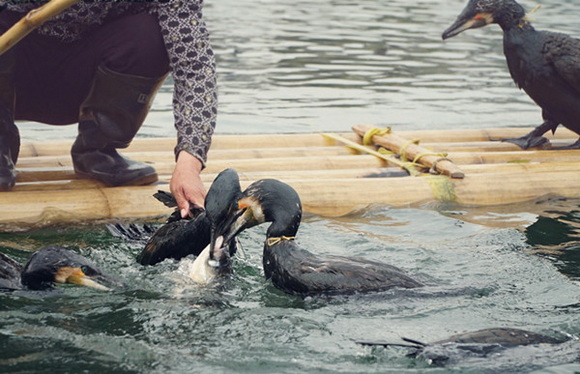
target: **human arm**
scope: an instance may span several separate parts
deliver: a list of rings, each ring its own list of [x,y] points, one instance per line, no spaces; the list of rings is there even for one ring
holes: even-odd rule
[[[169,57],[174,87],[174,98],[173,102],[175,122],[177,133],[177,146],[175,147],[176,165],[171,179],[170,188],[178,203],[182,216],[188,215],[190,204],[195,204],[203,207],[206,192],[199,174],[204,167],[216,122],[217,108],[217,99],[215,58],[209,40],[209,34],[202,17],[202,6],[200,1],[183,2],[179,1],[170,1],[156,5],[161,29]]]
[[[178,154],[176,165],[170,183],[170,189],[177,202],[181,215],[184,219],[189,213],[191,204],[203,207],[206,191],[204,184],[201,180],[200,175],[203,166],[200,160],[186,151],[182,151]]]

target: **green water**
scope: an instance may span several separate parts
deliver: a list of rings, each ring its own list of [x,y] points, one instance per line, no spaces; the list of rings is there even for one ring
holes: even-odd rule
[[[186,281],[171,260],[150,268],[134,263],[139,247],[112,237],[102,225],[66,226],[14,234],[0,233],[0,250],[24,262],[31,251],[48,244],[66,245],[84,254],[105,271],[128,284],[128,289],[109,293],[69,286],[61,287],[55,292],[16,292],[0,294],[0,372],[44,372],[299,373],[530,373],[580,373],[579,343],[510,350],[492,357],[460,357],[445,368],[433,367],[423,360],[405,357],[405,348],[373,349],[355,344],[356,339],[399,341],[402,336],[430,342],[458,333],[492,327],[515,327],[556,336],[580,337],[579,262],[580,201],[546,199],[523,204],[478,209],[458,206],[429,205],[397,209],[379,206],[342,218],[305,217],[299,233],[299,243],[313,252],[365,257],[398,266],[428,285],[418,290],[394,290],[378,294],[308,299],[283,294],[264,279],[260,261],[264,227],[244,233],[241,238],[247,256],[235,258],[233,279],[224,289],[199,289]],[[442,43],[440,35],[462,9],[464,1],[423,0],[361,1],[321,0],[317,1],[207,0],[205,12],[218,60],[220,102],[217,133],[261,133],[347,131],[355,124],[391,125],[396,130],[475,128],[537,125],[541,122],[540,110],[511,82],[502,53],[500,30],[496,27],[474,30]],[[580,1],[546,0],[534,15],[536,27],[579,35],[577,27]],[[175,136],[171,106],[171,80],[165,82],[138,137]],[[76,126],[53,127],[29,122],[18,124],[24,141],[75,138]],[[536,2],[521,2],[530,10]]]
[[[502,326],[522,328],[555,336],[580,335],[578,290],[580,247],[577,243],[580,201],[547,201],[538,203],[542,209],[558,205],[559,213],[545,212],[523,230],[510,226],[515,216],[495,213],[495,223],[506,227],[496,228],[465,220],[479,220],[480,211],[435,208],[397,209],[379,208],[334,220],[307,215],[299,231],[299,243],[316,253],[358,256],[397,265],[428,285],[422,289],[389,291],[375,294],[303,299],[280,292],[262,277],[261,250],[265,229],[258,227],[241,235],[245,255],[235,258],[233,279],[221,288],[201,288],[189,283],[172,260],[153,267],[138,266],[134,260],[141,247],[112,237],[103,226],[62,227],[0,236],[1,250],[24,262],[28,255],[27,251],[48,243],[67,245],[87,256],[101,268],[129,285],[127,289],[108,292],[63,285],[53,292],[18,291],[0,294],[0,371],[65,372],[217,372],[343,372],[347,373],[388,372],[527,372],[534,369],[557,366],[559,371],[580,370],[580,365],[560,366],[578,361],[579,343],[524,351],[484,360],[480,358],[463,359],[445,368],[430,367],[424,360],[405,357],[406,348],[367,348],[353,343],[357,339],[398,341],[401,336],[431,342],[459,332]],[[531,218],[528,213],[518,213],[517,218],[524,220]]]

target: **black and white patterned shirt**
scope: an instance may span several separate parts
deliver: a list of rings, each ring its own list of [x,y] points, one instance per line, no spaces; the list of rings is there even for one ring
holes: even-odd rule
[[[45,35],[57,38],[64,42],[76,41],[86,31],[124,14],[133,14],[141,12],[148,12],[157,16],[169,57],[174,84],[173,104],[176,128],[178,133],[177,145],[175,149],[176,155],[182,150],[189,152],[205,163],[216,121],[217,107],[217,95],[215,58],[209,42],[209,33],[202,17],[203,0],[166,0],[98,1],[92,0],[75,4],[58,16],[47,22],[35,31]],[[47,0],[0,0],[0,6],[5,6],[8,10],[25,13],[47,2]]]

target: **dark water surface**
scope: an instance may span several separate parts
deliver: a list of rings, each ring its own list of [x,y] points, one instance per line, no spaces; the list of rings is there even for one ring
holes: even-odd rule
[[[58,292],[17,292],[0,294],[0,372],[85,372],[356,373],[568,373],[579,372],[580,343],[522,348],[485,358],[461,357],[446,368],[433,367],[424,361],[405,357],[406,348],[371,349],[354,344],[355,339],[400,341],[401,336],[431,342],[457,333],[491,327],[517,327],[556,336],[580,337],[580,201],[548,199],[522,204],[490,208],[433,205],[398,209],[379,207],[341,218],[305,217],[299,235],[299,243],[317,253],[359,256],[399,266],[428,285],[420,290],[393,290],[379,294],[307,299],[282,294],[262,277],[261,250],[265,228],[257,228],[241,235],[246,255],[235,259],[235,279],[223,289],[200,289],[188,283],[169,260],[155,267],[140,267],[134,260],[140,248],[112,237],[103,226],[60,227],[15,234],[0,234],[0,249],[24,263],[30,251],[47,244],[68,245],[85,255],[109,273],[129,284],[129,289],[110,293],[74,287],[59,287]],[[440,35],[464,6],[464,0],[383,1],[369,0],[358,2],[331,0],[308,1],[226,0],[207,2],[206,13],[218,58],[220,78],[220,112],[217,133],[237,133],[347,131],[354,124],[392,125],[396,130],[539,125],[541,111],[511,82],[504,61],[499,27],[474,30],[442,43]],[[536,16],[535,27],[579,35],[580,1],[545,0]],[[170,86],[166,85],[158,96],[153,110],[139,136],[173,136]],[[20,126],[24,141],[75,137],[75,126],[56,127],[27,123]],[[530,10],[536,3],[524,2]]]

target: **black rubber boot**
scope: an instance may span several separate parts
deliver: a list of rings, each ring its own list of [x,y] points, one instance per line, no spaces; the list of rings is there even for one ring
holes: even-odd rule
[[[75,171],[80,177],[99,180],[109,186],[136,185],[145,185],[157,181],[157,173],[153,167],[144,163],[131,160],[122,156],[117,152],[117,148],[127,148],[142,124],[149,110],[156,92],[164,80],[165,76],[158,78],[150,78],[116,73],[102,66],[97,70],[90,93],[80,107],[79,124],[79,134],[71,149],[72,158]]]
[[[15,63],[15,58],[13,52],[8,52],[0,57],[0,191],[7,191],[12,189],[15,183],[17,173],[14,166],[18,157],[20,146],[20,138],[18,130],[14,122],[14,107],[15,97],[13,79],[13,74]]]

